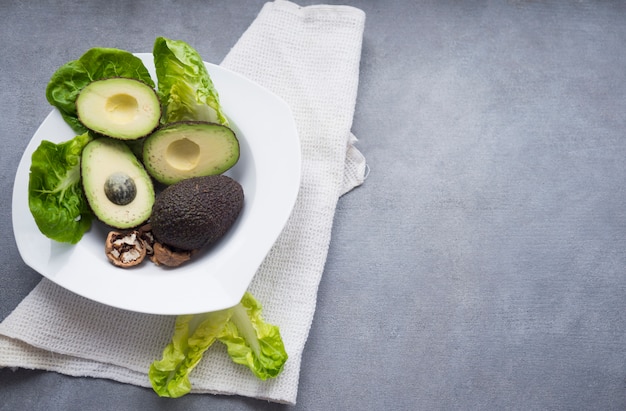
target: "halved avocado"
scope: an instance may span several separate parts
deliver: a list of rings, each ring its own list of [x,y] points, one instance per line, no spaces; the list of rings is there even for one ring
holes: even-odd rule
[[[161,105],[156,91],[146,83],[135,79],[121,77],[96,80],[90,83],[81,90],[76,100],[76,108],[79,119],[84,126],[96,132],[107,136],[124,140],[134,140],[148,135],[159,125],[161,114]]]
[[[90,141],[83,149],[81,163],[82,184],[89,204],[94,214],[100,220],[109,226],[122,229],[136,227],[147,221],[150,216],[155,199],[155,193],[152,181],[145,169],[129,148],[124,142],[104,137]]]
[[[149,174],[162,183],[170,185],[187,178],[221,174],[235,165],[239,159],[240,151],[239,142],[233,130],[227,126],[209,122],[199,121],[187,121],[166,124],[145,139],[143,149],[143,162]]]

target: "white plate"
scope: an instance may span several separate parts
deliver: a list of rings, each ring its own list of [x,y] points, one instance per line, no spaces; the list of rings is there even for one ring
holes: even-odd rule
[[[216,246],[182,266],[170,269],[158,267],[148,260],[134,269],[120,269],[109,263],[104,253],[104,242],[108,228],[96,221],[78,244],[72,245],[55,242],[41,235],[28,208],[28,180],[31,156],[42,140],[57,142],[67,141],[76,135],[64,121],[56,109],[51,112],[37,130],[25,151],[19,165],[15,180],[12,205],[14,234],[19,251],[25,263],[53,282],[79,295],[114,307],[144,313],[173,315],[206,312],[227,308],[237,304],[289,218],[299,190],[301,161],[299,140],[290,109],[284,101],[264,88],[237,74],[215,65],[206,63],[212,79],[219,93],[222,105],[240,141],[241,153],[239,163],[226,173],[243,185],[245,197],[244,206],[238,220],[226,236]],[[156,81],[151,53],[139,53],[140,57]]]

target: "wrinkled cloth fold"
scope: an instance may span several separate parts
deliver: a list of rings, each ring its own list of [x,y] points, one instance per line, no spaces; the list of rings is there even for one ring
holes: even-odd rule
[[[365,177],[365,159],[355,146],[356,140],[351,130],[356,101],[365,13],[354,7],[321,5],[301,7],[289,1],[279,0],[264,5],[257,17],[224,59],[222,65],[260,84],[284,99],[292,110],[302,147],[302,177],[299,195],[290,219],[254,277],[249,290],[264,306],[263,315],[267,321],[279,326],[289,358],[281,375],[269,381],[260,381],[246,368],[232,362],[223,347],[214,343],[191,375],[192,392],[248,396],[288,404],[296,402],[302,355],[316,308],[317,294],[329,247],[334,214],[339,197],[362,183]],[[0,367],[12,367],[53,371],[69,375],[110,379],[149,388],[147,373],[150,363],[161,356],[162,350],[171,338],[175,317],[134,313],[103,305],[74,294],[43,278],[32,291],[0,325]]]

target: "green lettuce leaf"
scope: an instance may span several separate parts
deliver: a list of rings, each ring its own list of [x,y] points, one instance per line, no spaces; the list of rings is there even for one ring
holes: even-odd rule
[[[184,41],[168,39],[164,37],[156,37],[153,49],[153,54],[158,86],[157,90],[164,110],[162,122],[167,123],[179,121],[208,121],[228,125],[228,121],[220,106],[218,93],[214,86],[204,62],[196,50]]]
[[[171,342],[163,350],[162,359],[154,361],[149,368],[148,377],[154,390],[159,396],[177,398],[190,392],[191,386],[189,375],[207,350],[217,339],[225,344],[229,355],[234,362],[248,367],[258,377],[263,380],[276,376],[281,372],[288,357],[277,326],[265,323],[261,315],[261,306],[250,293],[246,293],[239,304],[232,308],[216,312],[192,315],[182,315],[177,317]]]
[[[93,216],[83,191],[80,174],[80,160],[82,149],[92,139],[87,132],[63,143],[57,144],[43,140],[32,155],[29,178],[28,196],[29,208],[40,231],[47,237],[57,241],[75,244],[80,240],[85,232],[90,228]]]
[[[152,87],[156,86],[142,60],[127,51],[113,48],[103,48],[97,47],[89,50],[77,60],[70,61],[59,68],[52,76],[46,88],[46,97],[49,103],[58,109],[66,122],[79,134],[88,131],[79,120],[76,112],[75,103],[77,96],[86,85],[95,80],[114,77],[123,77],[136,79],[144,82]]]
[[[210,347],[222,330],[232,314],[231,309],[214,312],[194,315],[181,315],[176,318],[175,329],[171,341],[164,349],[161,360],[154,361],[151,365],[148,374],[153,389],[159,396],[175,398],[180,397],[190,392],[191,386],[189,375],[201,359],[205,351]]]
[[[250,293],[246,293],[239,304],[233,308],[233,313],[219,340],[227,346],[228,354],[235,363],[245,365],[259,378],[263,380],[275,377],[281,372],[288,357],[280,334],[279,327],[265,322],[261,315],[262,306]]]

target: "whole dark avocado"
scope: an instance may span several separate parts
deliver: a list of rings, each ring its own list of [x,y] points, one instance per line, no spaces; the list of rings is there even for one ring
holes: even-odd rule
[[[225,235],[236,220],[242,209],[244,200],[244,194],[242,186],[236,180],[224,175],[207,176],[190,178],[171,185],[158,194],[153,207],[150,221],[153,234],[158,242],[183,250],[196,250],[213,244]]]

